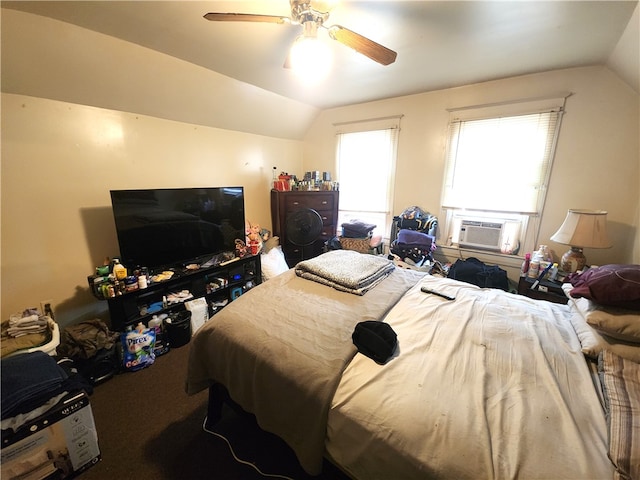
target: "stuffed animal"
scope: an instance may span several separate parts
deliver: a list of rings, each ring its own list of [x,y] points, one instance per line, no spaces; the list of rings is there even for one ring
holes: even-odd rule
[[[261,228],[259,224],[252,224],[248,221],[248,227],[246,231],[246,242],[248,249],[252,254],[256,254],[260,252],[262,248],[263,244],[263,240],[262,233],[264,229]]]
[[[271,232],[268,230],[264,228],[261,228],[259,233],[262,241],[265,242],[271,238]]]
[[[235,242],[235,246],[236,252],[238,257],[244,257],[247,253],[247,247],[244,241],[240,240],[241,239],[236,239]]]
[[[246,242],[247,250],[254,254],[259,253],[263,248],[264,243],[271,238],[271,233],[268,229],[263,228],[258,224],[251,224],[251,222],[247,221],[246,226]]]

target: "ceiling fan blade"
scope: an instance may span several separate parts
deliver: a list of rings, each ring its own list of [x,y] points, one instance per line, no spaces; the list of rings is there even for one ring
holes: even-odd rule
[[[396,52],[385,47],[359,34],[339,25],[334,25],[328,28],[328,32],[330,37],[379,63],[383,65],[388,65],[395,62],[397,56]]]
[[[216,13],[214,12],[205,14],[204,18],[211,21],[229,21],[252,22],[260,22],[282,24],[291,23],[289,17],[267,15],[255,14],[233,13]]]

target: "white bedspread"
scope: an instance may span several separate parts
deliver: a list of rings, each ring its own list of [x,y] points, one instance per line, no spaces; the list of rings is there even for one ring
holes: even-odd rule
[[[399,354],[383,367],[362,355],[356,355],[345,371],[333,401],[328,423],[327,452],[332,459],[355,478],[371,480],[439,478],[472,479],[561,479],[611,479],[613,470],[607,455],[607,431],[605,417],[581,351],[579,341],[568,319],[568,306],[538,301],[497,290],[488,290],[451,280],[428,276],[407,293],[385,319],[398,334]],[[420,292],[420,284],[456,297],[455,302]]]

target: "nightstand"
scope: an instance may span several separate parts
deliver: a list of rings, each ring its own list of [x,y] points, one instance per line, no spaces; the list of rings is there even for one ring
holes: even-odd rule
[[[562,283],[546,280],[542,280],[539,285],[537,290],[532,290],[531,287],[535,281],[535,278],[525,277],[520,277],[518,288],[518,294],[527,296],[527,297],[536,299],[549,301],[554,303],[565,304],[567,303],[568,299],[561,287]]]

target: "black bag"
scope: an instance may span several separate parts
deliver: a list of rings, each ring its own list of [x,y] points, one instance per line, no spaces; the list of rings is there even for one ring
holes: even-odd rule
[[[62,332],[60,344],[57,348],[58,355],[68,357],[74,359],[89,359],[93,357],[102,349],[110,350],[118,340],[119,336],[118,332],[111,332],[105,323],[99,319],[95,319],[86,321],[66,327]]]
[[[79,374],[92,385],[96,385],[113,377],[118,371],[121,363],[117,350],[119,333],[110,331],[107,325],[100,319],[94,319],[66,327],[62,333],[60,344],[57,349],[57,354],[74,362]]]
[[[390,325],[381,321],[369,320],[360,322],[357,324],[352,335],[352,339],[359,352],[372,359],[379,364],[385,364],[393,355],[397,346],[397,335]]]
[[[395,216],[392,225],[392,234],[391,238],[395,240],[398,230],[405,229],[420,231],[436,238],[437,232],[438,220],[436,216],[429,213],[417,206],[412,206],[404,210],[399,216]]]
[[[458,259],[450,268],[448,274],[448,278],[450,278],[469,283],[485,288],[496,288],[508,291],[509,287],[507,273],[505,270],[496,265],[489,266],[476,258],[472,257],[465,260]]]
[[[76,359],[75,361],[79,373],[92,385],[97,385],[111,378],[120,371],[122,360],[118,353],[115,343],[112,347],[98,350],[94,356],[88,359]]]

